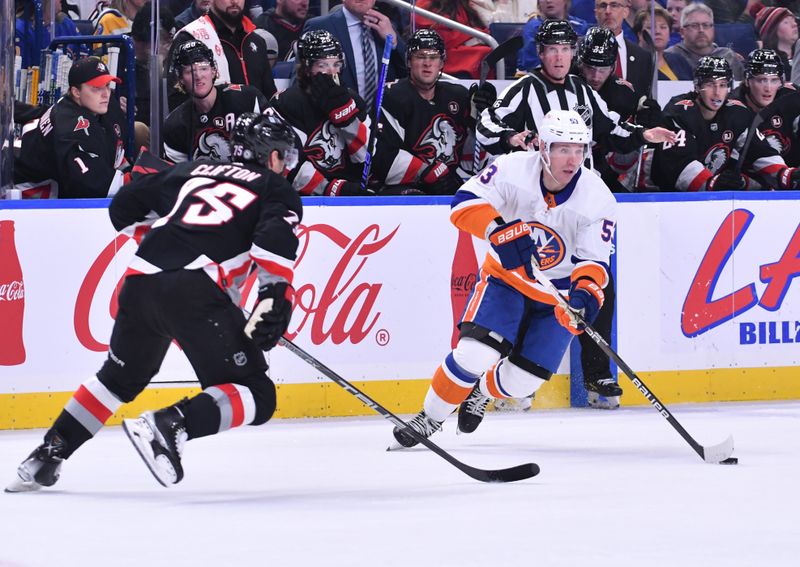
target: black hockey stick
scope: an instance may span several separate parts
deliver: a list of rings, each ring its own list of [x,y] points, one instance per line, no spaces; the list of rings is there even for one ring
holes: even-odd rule
[[[348,381],[340,376],[311,355],[287,339],[282,337],[279,343],[348,392],[357,398],[367,406],[402,429],[420,443],[472,478],[482,482],[498,482],[503,483],[523,480],[536,476],[541,471],[536,463],[528,463],[504,469],[494,470],[479,469],[465,464],[458,460],[434,443],[419,434],[393,413],[375,401]]]
[[[652,36],[648,30],[642,28],[642,37],[648,47],[651,51],[651,61],[653,68],[653,75],[650,82],[649,82],[646,95],[648,99],[652,99],[654,95],[657,99],[657,92],[653,91],[657,88],[658,83],[657,79],[658,73],[658,56],[656,48],[653,41]],[[639,154],[638,156],[632,191],[636,192],[639,184],[643,158],[646,144],[639,148]],[[655,20],[651,12],[651,26]]]
[[[519,51],[523,46],[523,39],[521,35],[512,37],[507,40],[498,46],[485,56],[480,65],[480,74],[479,85],[482,86],[486,83],[489,72],[491,68],[496,66],[499,62],[508,56]],[[480,163],[480,145],[477,139],[477,124],[480,120],[480,114],[476,118],[476,129],[474,146],[473,165],[473,175],[477,174]]]
[[[583,320],[581,314],[573,310],[569,305],[566,299],[545,274],[533,263],[533,272],[537,281],[544,285],[562,307],[574,316],[576,320],[585,326],[585,331],[607,356],[612,359],[650,403],[673,427],[706,463],[730,464],[732,462],[726,462],[733,452],[734,448],[732,435],[724,441],[714,446],[702,446],[690,435],[671,413],[668,409],[620,357],[597,331]]]
[[[753,139],[760,125],[763,121],[763,118],[760,113],[756,113],[749,128],[743,147],[738,156],[734,171],[737,175],[741,175],[742,170],[745,158],[750,148]]]
[[[362,192],[366,189],[370,172],[375,142],[379,125],[387,71],[390,60],[392,48],[393,36],[390,34],[386,36],[381,62],[381,67],[378,84],[376,89],[375,112],[375,117],[370,129],[363,170],[362,171],[361,188]]]

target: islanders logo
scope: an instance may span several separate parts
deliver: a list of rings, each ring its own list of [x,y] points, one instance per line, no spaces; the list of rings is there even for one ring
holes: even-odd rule
[[[531,236],[537,249],[540,259],[540,266],[542,270],[547,270],[561,263],[565,255],[565,248],[563,240],[554,230],[549,227],[537,222],[528,222],[531,232]]]

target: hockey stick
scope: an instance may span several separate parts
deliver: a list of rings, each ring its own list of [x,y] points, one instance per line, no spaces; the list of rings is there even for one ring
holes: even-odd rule
[[[711,446],[702,446],[688,433],[667,408],[610,346],[594,328],[583,320],[581,314],[572,309],[565,298],[552,282],[539,268],[536,264],[532,264],[534,274],[537,281],[545,286],[561,307],[574,316],[577,321],[585,326],[585,331],[607,356],[612,359],[650,403],[674,428],[705,462],[709,463],[730,464],[735,464],[734,460],[726,462],[734,451],[733,436],[729,436],[724,442]]]
[[[763,118],[760,113],[756,113],[749,128],[744,144],[741,151],[738,156],[734,171],[738,175],[740,175],[744,164],[745,157],[751,145],[757,130],[763,120]]]
[[[657,89],[658,57],[657,51],[651,33],[647,30],[642,28],[642,37],[652,53],[651,60],[653,67],[653,74],[646,93],[648,99],[653,99],[654,89]],[[645,144],[639,148],[639,152],[634,179],[633,189],[632,192],[636,192],[639,184],[644,153]],[[651,25],[654,26],[655,19],[651,12]],[[657,91],[655,94],[657,99]],[[654,9],[654,5],[651,7]]]
[[[374,146],[378,130],[387,71],[392,49],[393,36],[389,33],[386,37],[381,63],[381,70],[376,92],[375,109],[375,117],[370,129],[370,134],[368,142],[361,182],[361,189],[363,192],[366,188],[371,167],[372,159],[372,155],[374,152]]]
[[[479,86],[483,86],[486,83],[490,68],[495,67],[499,61],[510,55],[519,51],[523,46],[523,40],[522,36],[514,36],[499,45],[493,50],[485,56],[480,65],[480,75]],[[480,163],[480,145],[477,139],[477,125],[480,120],[480,114],[476,119],[476,129],[474,145],[473,166],[473,175],[477,174]]]
[[[504,469],[494,470],[479,469],[465,464],[458,460],[425,437],[419,434],[393,413],[379,404],[355,386],[289,340],[282,337],[279,343],[348,392],[377,413],[387,419],[436,454],[472,478],[482,482],[496,482],[503,483],[523,480],[536,476],[541,471],[536,463],[527,463]]]

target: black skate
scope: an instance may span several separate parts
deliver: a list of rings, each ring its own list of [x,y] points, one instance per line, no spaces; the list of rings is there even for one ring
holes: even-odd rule
[[[60,470],[66,454],[66,444],[61,436],[53,432],[49,432],[45,437],[45,442],[34,450],[26,460],[21,463],[17,470],[17,478],[4,491],[9,493],[26,492],[39,490],[43,487],[50,487],[58,481],[60,474]]]
[[[587,391],[588,402],[591,407],[601,409],[617,409],[620,404],[620,397],[623,393],[622,389],[613,378],[609,377],[595,379],[589,379],[584,381],[584,385]]]
[[[141,457],[157,481],[165,487],[180,482],[184,475],[181,463],[181,456],[187,437],[183,415],[176,407],[171,406],[156,412],[149,411],[144,413],[137,419],[127,419],[123,421],[123,428]]]
[[[434,433],[442,428],[442,422],[437,421],[427,416],[423,409],[418,415],[414,417],[411,421],[407,422],[408,426],[425,438],[429,437]],[[403,429],[396,426],[393,430],[393,434],[397,444],[390,446],[388,450],[414,447],[419,443],[414,437]]]
[[[474,386],[472,391],[464,402],[461,403],[458,410],[458,433],[471,433],[475,431],[481,423],[484,417],[485,411],[490,398],[483,395],[480,391],[479,383]]]

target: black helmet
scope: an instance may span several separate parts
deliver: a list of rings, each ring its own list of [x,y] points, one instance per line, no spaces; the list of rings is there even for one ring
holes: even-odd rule
[[[200,41],[196,40],[189,40],[178,47],[173,54],[169,72],[176,80],[180,77],[183,67],[198,62],[209,62],[216,70],[216,64],[212,50]]]
[[[441,37],[435,30],[422,28],[418,30],[411,38],[408,42],[407,47],[407,59],[410,60],[411,56],[415,51],[422,50],[430,50],[437,51],[440,55],[443,62],[446,58],[446,53],[444,41]]]
[[[709,80],[726,79],[730,83],[733,77],[732,70],[728,62],[723,57],[703,56],[699,61],[694,73],[694,83],[696,87]]]
[[[779,55],[773,49],[755,49],[748,56],[746,64],[746,79],[758,75],[777,75],[782,78],[784,77],[784,65]]]
[[[592,27],[587,32],[578,50],[578,57],[580,62],[586,65],[594,67],[607,67],[614,66],[618,55],[618,44],[613,34],[609,29],[601,27]]]
[[[577,35],[567,20],[545,20],[540,26],[535,36],[535,42],[537,45],[545,45],[568,44],[575,48],[577,41]]]
[[[343,49],[339,41],[329,32],[325,30],[313,30],[305,33],[301,36],[297,44],[297,53],[296,58],[304,67],[310,67],[314,60],[336,57],[344,63]]]
[[[231,139],[232,149],[232,160],[246,163],[267,164],[271,151],[278,151],[281,158],[285,160],[287,169],[293,169],[297,162],[296,136],[292,127],[272,108],[268,108],[263,114],[247,113],[240,115],[234,126]]]

